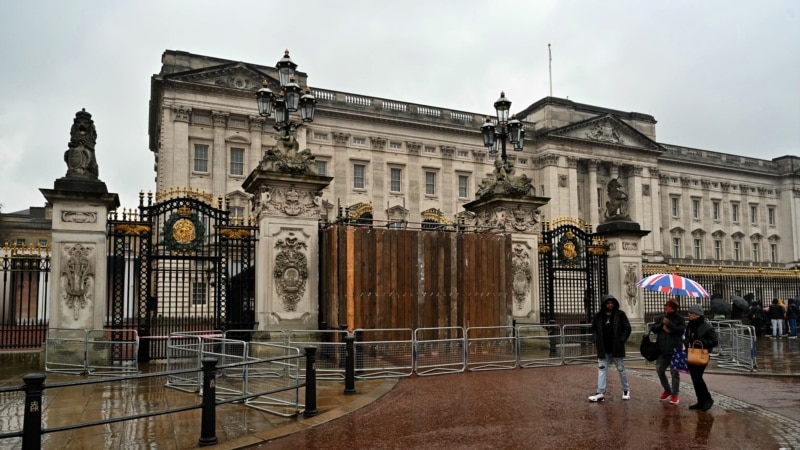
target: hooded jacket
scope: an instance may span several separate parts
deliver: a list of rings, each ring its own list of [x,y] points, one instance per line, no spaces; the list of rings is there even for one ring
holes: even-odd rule
[[[621,310],[618,300],[612,295],[607,295],[603,297],[600,306],[600,310],[594,317],[592,321],[592,330],[598,359],[605,359],[607,353],[616,358],[620,358],[625,357],[625,344],[630,336],[631,332],[631,326],[629,321],[625,312]],[[612,348],[606,348],[604,332],[606,320],[609,320],[613,331],[612,344]],[[611,315],[607,316],[605,310],[605,304],[610,299],[614,305]]]

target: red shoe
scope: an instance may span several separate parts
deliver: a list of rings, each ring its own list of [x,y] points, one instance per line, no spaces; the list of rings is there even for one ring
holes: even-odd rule
[[[677,404],[679,403],[679,399],[678,395],[671,395],[669,402],[671,404]]]
[[[668,399],[670,397],[671,393],[672,392],[666,391],[665,391],[660,395],[659,400],[664,401]]]

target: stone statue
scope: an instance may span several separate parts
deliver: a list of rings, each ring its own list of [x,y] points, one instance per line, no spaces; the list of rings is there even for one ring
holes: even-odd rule
[[[71,130],[71,138],[68,144],[68,149],[64,155],[64,160],[68,167],[66,178],[79,178],[97,180],[99,175],[98,167],[95,156],[95,147],[97,135],[95,127],[90,114],[83,109],[79,112],[77,112]]]
[[[513,161],[502,161],[502,159],[496,159],[494,165],[494,170],[492,175],[482,180],[478,187],[476,194],[477,198],[495,194],[513,196],[531,196],[535,195],[535,189],[532,184],[533,180],[529,178],[524,174],[517,176],[515,174],[515,165]]]
[[[622,190],[622,186],[616,178],[613,178],[607,185],[607,198],[605,215],[606,221],[615,220],[630,220],[628,213],[628,195]]]
[[[261,169],[266,170],[284,173],[299,174],[313,174],[312,165],[315,158],[311,153],[309,149],[299,150],[299,144],[297,140],[297,132],[295,128],[291,128],[287,133],[279,138],[281,142],[282,151],[277,148],[269,149],[264,156],[260,164]]]

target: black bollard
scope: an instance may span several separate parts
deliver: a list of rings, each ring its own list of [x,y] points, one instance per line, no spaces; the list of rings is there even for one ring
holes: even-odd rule
[[[304,417],[312,417],[318,414],[317,408],[316,379],[316,371],[315,367],[316,353],[316,347],[305,347],[306,365],[306,392]]]
[[[198,442],[199,446],[215,445],[218,441],[215,434],[216,418],[216,388],[215,384],[216,378],[216,370],[217,358],[202,358],[203,370],[203,392],[202,396],[203,400],[202,406],[201,427],[201,436]]]
[[[42,394],[44,387],[45,375],[40,373],[35,373],[23,376],[23,380],[25,384],[24,388],[26,392],[25,405],[23,420],[22,450],[39,450],[41,446],[42,414]]]
[[[344,338],[345,342],[346,355],[345,372],[345,385],[344,394],[349,395],[356,393],[355,384],[355,369],[354,346],[355,337],[351,336],[347,336]]]

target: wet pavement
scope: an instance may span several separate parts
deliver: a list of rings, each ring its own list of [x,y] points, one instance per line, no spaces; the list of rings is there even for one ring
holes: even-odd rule
[[[754,374],[710,367],[705,377],[716,402],[709,412],[698,412],[687,409],[695,400],[688,375],[682,376],[681,403],[673,406],[657,400],[661,390],[651,363],[628,361],[632,400],[622,401],[618,376],[611,369],[606,403],[589,403],[586,398],[595,391],[597,370],[594,365],[572,365],[524,369],[500,370],[356,382],[356,395],[345,395],[342,381],[320,381],[318,385],[318,416],[310,418],[283,418],[235,404],[218,407],[216,432],[219,443],[208,448],[223,449],[255,448],[276,449],[376,448],[381,449],[432,448],[444,449],[521,448],[597,449],[690,448],[759,449],[800,448],[800,390],[797,383],[800,372],[800,345],[797,340],[760,338],[758,345],[758,371]],[[45,428],[145,411],[199,404],[199,395],[165,388],[163,378],[137,382],[123,382],[45,391],[43,424]],[[200,410],[49,434],[43,436],[43,449],[174,449],[197,448],[200,434]],[[21,394],[0,394],[0,433],[21,429]],[[21,385],[21,374],[0,370],[0,386]],[[77,376],[47,373],[47,382],[74,381]],[[0,440],[0,449],[20,448],[19,438]]]

